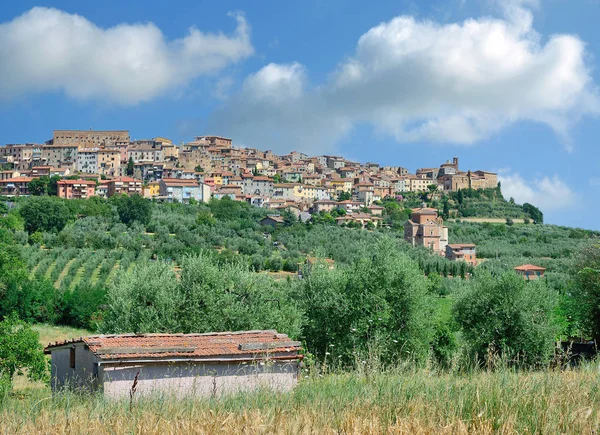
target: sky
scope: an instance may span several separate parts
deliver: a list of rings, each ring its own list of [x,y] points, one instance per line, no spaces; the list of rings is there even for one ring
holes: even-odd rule
[[[600,123],[599,63],[600,55],[600,0],[381,0],[376,2],[327,0],[237,2],[132,0],[30,2],[23,0],[4,4],[0,11],[0,143],[42,142],[52,137],[52,129],[129,129],[132,139],[166,137],[180,143],[208,133],[232,138],[235,145],[269,149],[282,154],[295,150],[313,155],[338,154],[356,161],[407,167],[412,172],[421,167],[435,167],[457,155],[461,169],[498,171],[505,197],[540,206],[548,223],[600,230]]]

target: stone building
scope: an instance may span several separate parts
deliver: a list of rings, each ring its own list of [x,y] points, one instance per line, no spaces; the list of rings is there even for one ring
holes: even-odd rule
[[[56,146],[65,145],[74,145],[78,147],[91,148],[96,147],[111,146],[118,142],[130,142],[129,130],[107,130],[109,131],[93,130],[54,130],[53,137],[47,144]]]
[[[442,218],[438,217],[438,213],[436,209],[428,208],[424,208],[413,209],[410,219],[405,223],[404,230],[404,239],[413,246],[421,246],[429,249],[441,255],[445,254],[448,241],[448,228],[444,226]]]

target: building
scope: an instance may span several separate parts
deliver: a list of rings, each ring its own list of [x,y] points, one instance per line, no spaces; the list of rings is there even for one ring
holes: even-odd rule
[[[199,202],[209,202],[211,194],[210,186],[195,180],[173,179],[162,179],[159,181],[160,187],[160,196],[170,202],[178,202],[189,203],[192,199]]]
[[[542,267],[529,264],[524,265],[515,267],[514,270],[526,280],[536,280],[544,277],[544,274],[546,269]]]
[[[97,131],[91,130],[54,130],[53,137],[47,144],[56,146],[67,145],[73,145],[86,148],[110,146],[118,142],[130,142],[129,130],[113,130],[107,131],[95,130]]]
[[[84,180],[81,179],[77,180],[61,180],[57,182],[57,196],[66,199],[86,199],[95,196],[96,182],[89,180]]]
[[[428,208],[421,208],[412,210],[411,218],[404,225],[404,239],[413,246],[421,246],[429,249],[441,255],[445,254],[448,241],[448,228],[443,225],[443,219],[439,217],[436,209]]]
[[[478,264],[476,257],[476,245],[472,244],[447,244],[445,251],[445,255],[448,260],[455,261],[460,260],[472,265],[475,266]]]
[[[135,381],[136,396],[213,397],[265,388],[281,391],[289,391],[297,384],[299,367],[301,342],[291,341],[287,335],[278,333],[273,330],[196,334],[142,334],[100,335],[80,338],[52,343],[44,349],[51,359],[51,387],[54,392],[70,387],[93,391],[102,391],[105,397],[113,399],[128,399]]]
[[[263,225],[269,225],[275,227],[275,226],[284,224],[284,218],[278,215],[270,215],[260,220],[260,224]]]
[[[130,195],[137,194],[142,195],[142,184],[141,180],[128,177],[120,177],[107,181],[107,196],[110,197],[116,194],[125,194]]]
[[[18,176],[16,177],[0,180],[0,194],[4,196],[14,196],[29,195],[29,184],[33,178],[29,177]]]

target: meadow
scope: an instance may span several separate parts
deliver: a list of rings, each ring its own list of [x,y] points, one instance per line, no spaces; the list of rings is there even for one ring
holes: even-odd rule
[[[279,433],[286,434],[309,433],[329,434],[338,433],[558,433],[595,434],[600,426],[600,385],[597,362],[576,369],[536,371],[515,371],[507,368],[494,371],[475,370],[465,374],[437,372],[433,370],[396,367],[388,370],[365,368],[355,372],[319,374],[313,373],[301,378],[297,387],[290,393],[280,394],[264,391],[216,399],[177,400],[163,397],[135,400],[131,409],[128,401],[111,402],[98,395],[64,393],[53,396],[46,387],[14,391],[0,408],[0,429],[2,433],[80,433],[109,434],[134,433],[157,434],[182,433]]]

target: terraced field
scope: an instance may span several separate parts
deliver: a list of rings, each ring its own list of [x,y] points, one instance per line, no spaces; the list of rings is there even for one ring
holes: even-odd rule
[[[79,283],[84,282],[94,285],[109,285],[120,269],[128,270],[137,262],[147,258],[148,254],[143,252],[138,255],[132,251],[122,250],[97,250],[72,248],[68,249],[41,249],[34,247],[29,247],[24,249],[31,278],[43,278],[53,282],[55,287],[64,291],[74,289]]]

